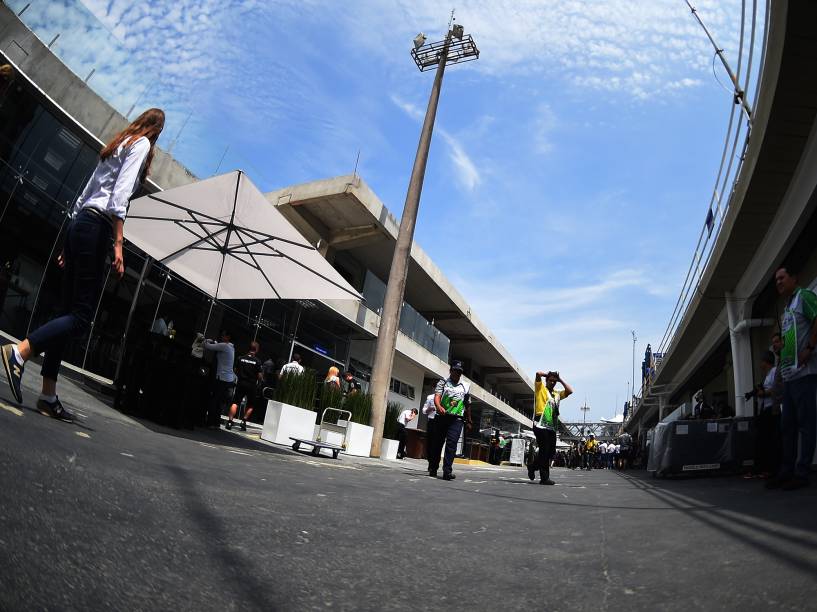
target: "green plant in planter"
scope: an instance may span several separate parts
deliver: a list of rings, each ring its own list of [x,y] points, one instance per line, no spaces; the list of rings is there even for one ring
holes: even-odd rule
[[[305,369],[303,373],[286,373],[279,381],[274,394],[274,399],[279,402],[302,408],[309,410],[315,411],[316,379],[316,374],[315,370],[309,369]]]
[[[388,439],[397,440],[397,418],[404,409],[401,403],[393,401],[387,403],[385,420],[383,432],[383,437]]]
[[[365,425],[369,425],[372,407],[372,395],[357,392],[346,397],[342,408],[351,412],[351,421],[357,423]]]
[[[319,397],[319,413],[322,415],[326,408],[342,408],[343,400],[343,394],[341,389],[336,385],[323,383],[319,383],[320,389],[318,393]]]

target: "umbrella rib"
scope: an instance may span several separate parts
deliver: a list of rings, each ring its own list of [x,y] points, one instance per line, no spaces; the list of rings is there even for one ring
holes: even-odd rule
[[[185,211],[192,216],[193,213],[209,219],[218,224],[224,224],[223,220],[217,218],[207,214],[169,201],[154,194],[148,194],[146,197],[163,203],[174,208]],[[140,217],[138,218],[155,219],[152,217]]]
[[[245,251],[247,255],[251,258],[256,268],[261,274],[278,299],[282,299],[280,294],[270,280],[265,272],[255,258],[251,252],[245,247]],[[244,241],[242,236],[241,236],[240,232],[236,232],[236,235],[244,246]],[[233,253],[230,254],[238,259]]]
[[[166,256],[159,260],[160,264],[184,251],[194,249],[202,242],[207,242],[214,239],[215,236],[226,231],[226,227],[213,234],[209,234],[205,237],[201,237],[196,234],[187,228],[182,226],[185,229],[198,238],[198,239]],[[215,243],[209,243],[214,247],[212,250],[220,251],[220,248]]]
[[[289,260],[308,271],[347,293],[354,296],[356,299],[360,299],[360,296],[355,292],[350,292],[349,290],[317,271],[312,269],[304,264],[289,256],[284,253],[280,253],[281,256]]]

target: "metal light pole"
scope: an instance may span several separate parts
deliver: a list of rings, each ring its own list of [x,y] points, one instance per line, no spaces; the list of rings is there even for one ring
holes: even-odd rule
[[[583,419],[582,436],[584,436],[586,432],[586,415],[590,408],[591,407],[587,406],[586,401],[585,401],[584,405],[580,407],[580,409],[583,413]]]
[[[415,40],[411,54],[420,71],[437,69],[433,84],[411,174],[387,286],[374,356],[370,386],[373,403],[370,424],[374,428],[370,453],[371,457],[379,457],[397,335],[406,282],[411,248],[430,145],[445,67],[450,64],[476,60],[480,54],[470,35],[465,36],[461,25],[457,24],[450,28],[444,40],[426,45],[424,35],[420,34]]]
[[[631,409],[634,405],[635,395],[635,359],[636,343],[637,339],[636,332],[633,330],[631,331],[633,343],[632,358],[632,384]]]

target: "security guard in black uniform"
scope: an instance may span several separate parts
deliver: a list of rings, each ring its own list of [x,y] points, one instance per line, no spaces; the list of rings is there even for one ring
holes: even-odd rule
[[[238,358],[236,365],[238,381],[233,403],[230,408],[227,429],[231,429],[238,409],[238,404],[242,403],[245,407],[241,416],[241,429],[246,432],[246,422],[253,412],[259,385],[263,378],[261,361],[257,355],[261,346],[253,340],[248,353]]]

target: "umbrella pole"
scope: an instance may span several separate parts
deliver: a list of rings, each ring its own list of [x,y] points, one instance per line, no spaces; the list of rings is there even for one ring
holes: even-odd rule
[[[151,328],[157,319],[165,290],[169,277],[169,271],[165,273],[165,277],[157,304],[152,322],[151,323]]]
[[[257,322],[255,328],[255,333],[253,338],[253,342],[257,340],[258,333],[259,331],[260,323],[265,305],[265,299],[262,299],[262,305],[258,315]]]
[[[229,245],[232,232],[234,228],[235,212],[237,204],[237,199],[241,178],[242,172],[239,170],[237,177],[232,211],[226,234],[224,245],[222,249],[222,259],[215,293],[212,299],[204,330],[205,339],[207,336],[207,331],[213,308],[214,303],[217,298],[218,294]]]

